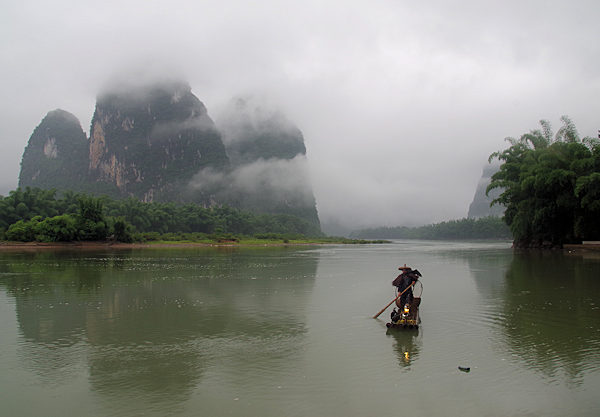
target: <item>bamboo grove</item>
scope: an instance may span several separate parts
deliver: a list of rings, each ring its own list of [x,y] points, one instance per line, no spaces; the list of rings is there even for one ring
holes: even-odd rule
[[[585,240],[600,240],[600,140],[588,137],[581,139],[573,122],[564,115],[561,119],[563,126],[554,134],[548,121],[540,120],[541,128],[522,135],[519,139],[506,138],[510,145],[507,149],[493,153],[490,157],[490,161],[495,158],[501,161],[500,170],[492,176],[492,180],[486,191],[498,188],[503,192],[492,202],[503,204],[506,208],[504,219],[509,226],[513,235],[515,247],[531,247],[552,248],[561,247],[566,243],[580,243]]]

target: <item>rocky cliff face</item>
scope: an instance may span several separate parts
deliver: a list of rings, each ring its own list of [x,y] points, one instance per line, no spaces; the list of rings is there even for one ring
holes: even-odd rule
[[[63,110],[57,109],[48,113],[33,132],[24,151],[19,178],[19,187],[29,187],[68,189],[72,189],[76,191],[83,191],[87,180],[88,158],[88,141],[77,118],[72,114]]]
[[[491,176],[500,168],[496,165],[487,165],[483,167],[483,172],[476,189],[473,200],[469,207],[468,218],[479,218],[491,216],[499,217],[503,215],[505,209],[504,206],[495,204],[494,206],[490,207],[491,202],[500,195],[502,191],[499,189],[495,189],[490,191],[489,195],[486,195],[486,189],[491,181]]]
[[[155,83],[142,87],[124,86],[107,91],[98,96],[88,141],[75,116],[61,110],[51,111],[34,132],[24,153],[19,185],[72,190],[115,197],[134,197],[144,201],[163,201],[196,202],[204,205],[225,204],[257,212],[295,215],[319,225],[314,195],[310,184],[304,139],[300,130],[277,111],[264,109],[253,100],[235,100],[220,120],[219,131],[208,115],[207,110],[185,82],[174,81]]]
[[[144,201],[177,200],[183,201],[192,198],[184,192],[188,183],[196,172],[204,168],[222,170],[228,166],[228,160],[221,137],[203,104],[191,92],[189,85],[181,82],[165,82],[146,87],[129,88],[103,93],[98,98],[90,132],[89,161],[89,173],[91,181],[102,187],[109,185],[117,195],[137,197]]]
[[[301,131],[280,112],[265,107],[252,98],[234,100],[218,120],[217,124],[223,134],[223,138],[232,167],[227,181],[229,185],[226,194],[221,197],[232,205],[259,212],[296,215],[319,225],[315,199],[310,180],[304,139]]]

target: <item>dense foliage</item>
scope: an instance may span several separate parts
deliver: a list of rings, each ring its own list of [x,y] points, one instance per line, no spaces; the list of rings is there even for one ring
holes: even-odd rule
[[[486,217],[477,219],[467,218],[458,220],[454,220],[428,225],[417,227],[407,227],[403,226],[393,227],[385,227],[366,229],[353,233],[353,237],[364,238],[399,239],[421,239],[444,240],[481,239],[511,239],[510,230],[499,217]]]
[[[185,238],[184,234],[196,234],[195,239],[199,239],[199,234],[221,236],[275,234],[279,236],[323,236],[318,226],[292,215],[277,215],[255,214],[225,206],[206,208],[194,204],[158,203],[144,203],[134,199],[112,200],[106,197],[96,198],[68,191],[57,197],[55,190],[29,188],[10,191],[8,196],[0,198],[0,231],[7,240],[26,241],[38,240],[46,241],[101,240],[109,237],[122,241],[130,241],[144,233],[157,237],[161,234],[170,234]]]
[[[511,230],[517,247],[559,247],[566,243],[576,243],[585,240],[600,240],[600,141],[590,138],[580,139],[575,126],[568,117],[562,116],[563,125],[554,136],[548,121],[541,121],[542,130],[534,130],[521,136],[519,139],[507,138],[511,146],[490,156],[490,160],[497,157],[502,163],[499,171],[494,175],[487,191],[500,188],[504,191],[493,202],[503,204],[506,208],[504,218]]]

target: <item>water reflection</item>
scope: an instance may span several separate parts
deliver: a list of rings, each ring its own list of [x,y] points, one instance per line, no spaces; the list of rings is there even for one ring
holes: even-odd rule
[[[24,340],[20,347],[22,361],[48,383],[63,374],[76,371],[78,365],[83,364],[89,368],[89,381],[93,390],[110,398],[134,397],[138,403],[179,403],[189,395],[207,370],[214,367],[237,374],[237,367],[245,362],[286,364],[286,357],[297,354],[302,349],[306,328],[304,309],[313,286],[318,261],[315,252],[279,248],[266,250],[153,250],[106,253],[57,252],[3,253],[0,259],[0,285],[14,298],[18,324]]]
[[[511,350],[525,361],[527,365],[552,379],[565,375],[571,383],[579,383],[587,369],[598,369],[600,362],[600,309],[598,305],[600,292],[600,262],[583,258],[565,256],[561,253],[517,253],[506,274],[506,296],[504,300],[506,342]]]
[[[420,336],[418,329],[412,329],[408,330],[402,329],[388,329],[386,333],[387,335],[395,340],[395,348],[398,360],[399,366],[409,369],[413,363],[418,359],[420,350],[422,346],[422,336]]]
[[[497,341],[508,348],[513,357],[519,358],[526,367],[540,373],[550,382],[561,380],[577,385],[581,383],[587,371],[600,369],[600,280],[600,261],[597,257],[568,255],[561,252],[518,252],[511,255],[510,262],[505,263],[506,258],[489,256],[466,257],[478,290],[484,299],[481,303],[480,311],[476,312],[497,337]],[[498,351],[504,351],[505,347],[498,347]]]

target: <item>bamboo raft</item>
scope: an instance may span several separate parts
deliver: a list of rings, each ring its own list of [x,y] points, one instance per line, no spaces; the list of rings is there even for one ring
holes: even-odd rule
[[[410,305],[407,305],[400,308],[400,311],[393,310],[390,317],[392,321],[386,323],[386,327],[392,329],[418,329],[421,322],[419,314],[419,306],[422,299],[415,297]]]

